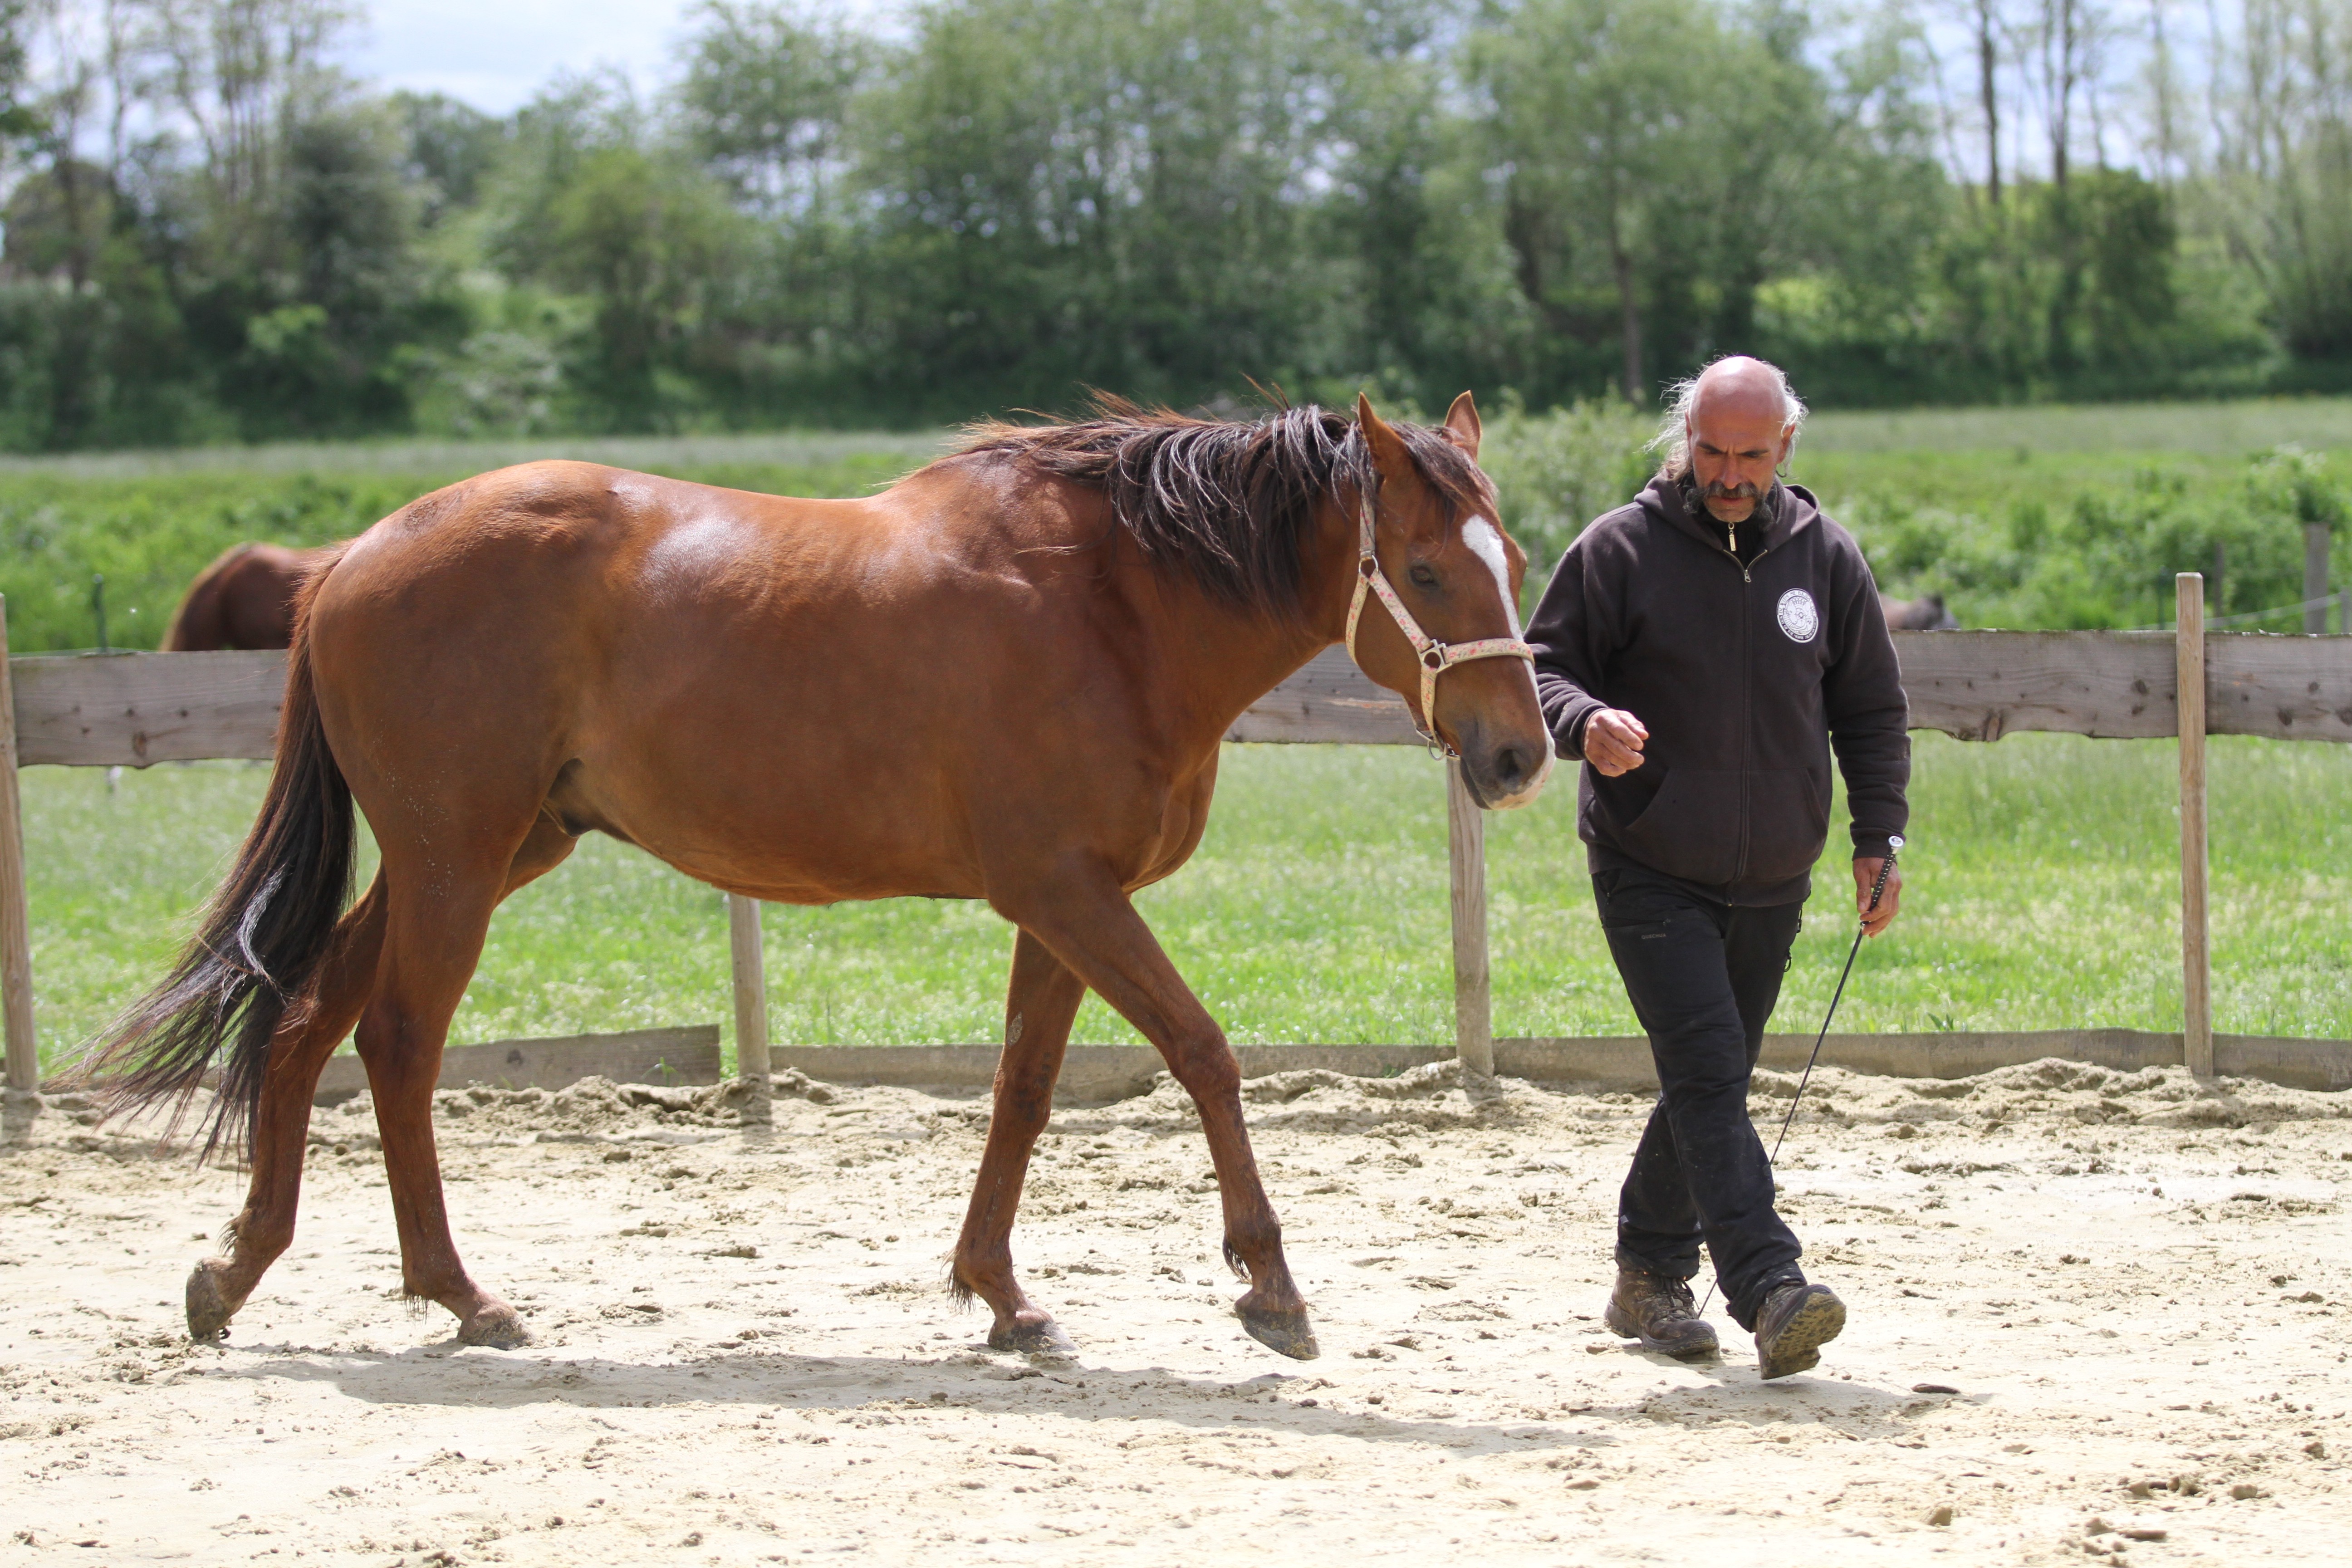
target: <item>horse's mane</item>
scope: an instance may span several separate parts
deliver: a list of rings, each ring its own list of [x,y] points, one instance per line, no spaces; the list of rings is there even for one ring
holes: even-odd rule
[[[1112,516],[1155,564],[1182,573],[1212,597],[1281,615],[1296,614],[1300,603],[1300,552],[1322,499],[1344,490],[1346,505],[1379,479],[1355,421],[1314,405],[1286,407],[1253,421],[1209,421],[1098,394],[1093,417],[1021,426],[993,420],[974,426],[959,457],[1002,453],[1057,477],[1107,492]],[[1492,490],[1472,459],[1440,433],[1411,423],[1394,423],[1421,476],[1454,511],[1492,511]]]

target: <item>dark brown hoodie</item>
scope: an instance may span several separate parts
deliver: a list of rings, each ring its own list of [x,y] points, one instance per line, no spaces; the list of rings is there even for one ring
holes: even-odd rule
[[[1564,554],[1528,628],[1541,703],[1562,755],[1580,755],[1585,721],[1602,707],[1630,710],[1649,731],[1643,766],[1614,779],[1580,770],[1578,826],[1595,871],[1632,863],[1668,875],[1728,904],[1766,905],[1803,900],[1829,828],[1832,747],[1845,778],[1855,856],[1883,856],[1907,822],[1907,704],[1873,578],[1856,543],[1801,486],[1776,486],[1756,514],[1764,533],[1746,565],[1727,548],[1722,524],[1688,511],[1681,485],[1659,478],[1635,501],[1594,521]]]

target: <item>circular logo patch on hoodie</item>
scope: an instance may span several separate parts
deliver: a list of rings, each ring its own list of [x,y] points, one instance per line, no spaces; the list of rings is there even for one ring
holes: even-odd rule
[[[1795,644],[1810,643],[1819,632],[1819,616],[1814,601],[1804,589],[1790,589],[1779,599],[1777,610],[1778,624],[1784,634]]]

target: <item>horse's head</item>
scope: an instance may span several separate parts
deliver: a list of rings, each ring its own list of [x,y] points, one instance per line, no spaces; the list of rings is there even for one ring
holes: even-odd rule
[[[1378,483],[1360,522],[1367,531],[1349,627],[1349,650],[1368,677],[1406,697],[1419,728],[1460,757],[1465,783],[1480,805],[1514,808],[1536,798],[1555,761],[1516,610],[1528,558],[1496,521],[1493,488],[1475,464],[1482,426],[1467,392],[1457,398],[1439,431],[1391,427],[1359,396],[1358,422]]]

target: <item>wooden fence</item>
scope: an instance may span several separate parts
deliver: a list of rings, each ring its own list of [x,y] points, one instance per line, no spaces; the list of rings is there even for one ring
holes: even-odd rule
[[[2212,733],[2352,742],[2352,637],[2203,633],[2201,577],[2181,576],[2178,632],[1949,632],[1894,634],[1915,727],[1984,742],[2028,729],[2118,738],[2180,737],[2184,1059],[2202,1076],[2214,1070],[2205,887],[2204,735]],[[45,763],[142,766],[165,761],[270,757],[284,672],[282,654],[125,654],[5,658],[5,605],[0,605],[0,955],[8,1084],[29,1089],[37,1081],[26,869],[16,768]],[[1255,705],[1229,732],[1234,742],[1419,744],[1401,698],[1371,684],[1334,647]],[[1482,819],[1449,765],[1449,824],[1457,1053],[1474,1070],[1493,1070]],[[757,903],[730,897],[739,1071],[764,1078],[770,1058]]]

